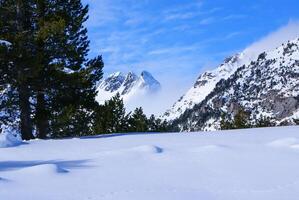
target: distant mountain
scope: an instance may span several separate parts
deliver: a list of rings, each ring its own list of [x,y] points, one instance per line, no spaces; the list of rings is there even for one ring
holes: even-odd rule
[[[236,71],[238,67],[244,64],[249,63],[249,58],[245,57],[244,53],[238,54],[228,58],[216,69],[211,71],[208,71],[200,75],[192,88],[188,90],[186,94],[179,99],[163,116],[163,118],[168,120],[172,120],[176,119],[182,115],[186,110],[191,108],[205,99],[205,98],[215,87],[218,82],[222,79],[226,79]]]
[[[98,87],[98,96],[96,97],[97,101],[101,104],[110,99],[118,93],[119,93],[125,102],[129,102],[131,99],[135,99],[139,97],[143,97],[147,95],[153,94],[159,91],[161,87],[160,83],[147,71],[143,71],[139,76],[132,72],[125,74],[120,72],[116,72],[110,75],[105,79],[101,81]]]
[[[265,52],[259,52],[259,54],[250,54],[246,51],[229,58],[215,70],[203,73],[198,79],[192,88],[169,110],[164,114],[163,118],[173,121],[174,126],[183,131],[204,130],[212,130],[219,129],[220,116],[223,114],[233,115],[241,106],[250,111],[252,120],[258,119],[262,116],[268,116],[274,118],[277,124],[284,122],[287,124],[292,123],[292,117],[299,117],[299,39],[290,41],[271,51]]]

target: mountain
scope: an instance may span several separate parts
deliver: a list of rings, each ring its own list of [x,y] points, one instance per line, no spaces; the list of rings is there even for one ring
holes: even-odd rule
[[[235,72],[238,67],[243,64],[249,62],[247,56],[246,59],[243,52],[242,54],[238,54],[226,59],[223,64],[220,65],[216,70],[208,71],[200,75],[193,87],[172,106],[171,109],[167,110],[163,117],[164,119],[171,120],[177,119],[179,117],[188,109],[190,109],[195,105],[203,101],[206,96],[213,90],[218,82],[222,79],[226,79]]]
[[[239,54],[234,55],[225,59],[223,63],[219,65],[216,69],[202,73],[199,77],[192,88],[188,90],[186,94],[179,99],[170,109],[166,111],[162,117],[163,118],[169,121],[175,120],[183,114],[187,109],[191,109],[193,107],[197,104],[204,100],[207,95],[212,92],[218,82],[223,79],[228,79],[240,66],[249,64],[253,60],[255,60],[258,56],[258,54],[246,50]]]
[[[98,89],[98,95],[96,98],[99,103],[103,103],[119,93],[126,103],[130,101],[130,100],[134,99],[148,95],[153,94],[159,91],[161,87],[160,83],[147,71],[143,71],[139,76],[132,72],[125,74],[120,72],[116,72],[110,75],[105,79],[99,83]]]
[[[273,50],[265,52],[260,52],[260,54],[250,54],[246,51],[229,58],[215,70],[204,73],[200,76],[193,87],[169,110],[165,113],[164,118],[172,120],[174,126],[182,131],[207,130],[212,130],[219,129],[220,119],[223,114],[233,116],[241,107],[250,112],[250,118],[252,121],[260,119],[262,117],[270,117],[274,119],[277,124],[282,123],[292,123],[292,118],[299,117],[299,39],[285,43]]]

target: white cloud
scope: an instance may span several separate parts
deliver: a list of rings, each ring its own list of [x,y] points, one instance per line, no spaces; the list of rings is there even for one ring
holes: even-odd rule
[[[265,37],[254,43],[247,48],[246,47],[245,52],[253,54],[260,53],[264,51],[268,51],[275,48],[288,41],[288,40],[292,40],[298,37],[299,37],[299,21],[290,21],[287,25],[282,27],[276,31],[275,31],[271,33]]]
[[[176,46],[165,48],[157,49],[151,50],[153,51],[148,52],[148,55],[166,55],[164,54],[171,55],[178,54],[182,55],[188,52],[198,51],[200,49],[201,45],[199,44],[192,44],[194,45],[180,46]]]

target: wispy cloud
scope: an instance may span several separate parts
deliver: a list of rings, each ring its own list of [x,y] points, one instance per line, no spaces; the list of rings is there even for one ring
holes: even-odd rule
[[[194,45],[182,46],[175,46],[166,48],[156,49],[149,52],[148,51],[148,55],[163,55],[168,54],[166,55],[175,54],[183,54],[194,51],[198,51],[200,49],[200,45],[198,44],[192,44]]]
[[[287,42],[288,40],[292,40],[298,38],[299,38],[299,20],[291,20],[288,24],[275,31],[270,33],[265,37],[257,41],[252,44],[247,48],[246,47],[246,52],[251,53],[258,53],[276,48],[277,47],[283,43]]]

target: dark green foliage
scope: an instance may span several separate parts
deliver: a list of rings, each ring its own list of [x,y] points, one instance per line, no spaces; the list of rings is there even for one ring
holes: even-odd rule
[[[130,125],[130,132],[145,132],[149,130],[147,117],[146,116],[144,113],[142,108],[140,107],[141,108],[136,108],[131,116],[129,120]]]
[[[148,120],[148,131],[151,132],[167,132],[169,129],[167,121],[165,119],[164,121],[158,118],[157,118],[153,115],[152,114]]]
[[[250,114],[247,112],[242,108],[240,108],[234,118],[234,128],[237,129],[250,128],[250,125],[249,120]]]
[[[275,126],[275,122],[274,124],[273,121],[270,117],[261,116],[263,117],[260,117],[257,121],[256,125],[253,127],[271,127]]]
[[[57,0],[55,1],[45,1],[41,0],[37,3],[39,11],[38,20],[39,27],[37,37],[37,46],[40,50],[38,55],[40,72],[36,83],[37,103],[36,119],[38,137],[45,138],[47,133],[56,137],[68,136],[91,134],[90,124],[93,118],[93,113],[96,103],[94,99],[96,94],[95,86],[97,81],[101,79],[103,65],[102,58],[98,57],[89,61],[85,58],[87,54],[89,42],[87,36],[87,31],[83,24],[87,18],[88,7],[82,5],[80,0],[68,1]]]
[[[241,106],[235,115],[233,119],[232,120],[229,116],[222,114],[222,115],[220,123],[221,130],[239,129],[249,128],[253,126],[251,125],[250,120],[250,114],[247,112],[246,112]]]
[[[105,104],[101,106],[98,106],[95,116],[94,129],[94,133],[96,134],[107,133],[114,133],[127,132],[128,130],[128,115],[126,115],[126,113],[124,105],[123,100],[121,99],[119,93],[110,100],[105,102]]]
[[[268,127],[272,127],[276,126],[276,125],[273,118],[269,117],[262,116],[255,120],[250,121],[250,113],[245,111],[244,108],[241,107],[234,117],[234,119],[232,119],[226,115],[223,114],[221,118],[220,124],[221,130],[239,129],[248,128],[253,128]]]
[[[110,100],[106,101],[104,105],[98,105],[95,114],[95,118],[93,121],[93,134],[103,134],[116,133],[139,132],[165,132],[169,130],[169,127],[167,122],[155,117],[153,115],[148,119],[144,113],[142,108],[136,108],[134,112],[126,114],[126,111],[124,105],[122,98],[121,100],[119,93]]]
[[[299,126],[299,119],[293,119],[293,120],[297,126],[298,124]]]
[[[20,119],[20,128],[23,139],[33,139],[33,125],[36,125],[37,137],[44,138],[51,136],[57,137],[92,134],[92,122],[94,118],[94,112],[97,105],[95,101],[96,90],[95,85],[102,77],[103,60],[101,56],[88,61],[86,57],[88,52],[89,41],[87,37],[87,31],[83,24],[87,19],[88,7],[82,5],[80,0],[65,1],[61,0],[0,0],[0,39],[6,40],[12,43],[9,47],[0,46],[0,90],[10,89],[5,94],[5,101],[0,102],[1,111],[5,111],[7,115],[1,121],[6,121]],[[11,119],[10,111],[21,115]]]
[[[227,118],[229,117],[227,117],[223,114],[222,113],[220,124],[221,130],[227,130],[234,129],[234,122],[231,122],[233,121]]]
[[[2,77],[0,83],[0,87],[5,88],[9,87],[12,92],[8,97],[7,95],[8,101],[13,102],[10,100],[14,99],[16,107],[15,113],[19,113],[20,125],[19,127],[22,134],[22,138],[26,140],[33,138],[33,129],[31,115],[30,97],[32,94],[30,88],[30,82],[36,71],[34,70],[35,58],[34,59],[35,49],[33,48],[34,38],[34,23],[33,19],[34,13],[34,1],[30,0],[2,0],[0,3],[0,39],[6,40],[11,43],[9,49],[1,47],[0,50],[0,71]]]

